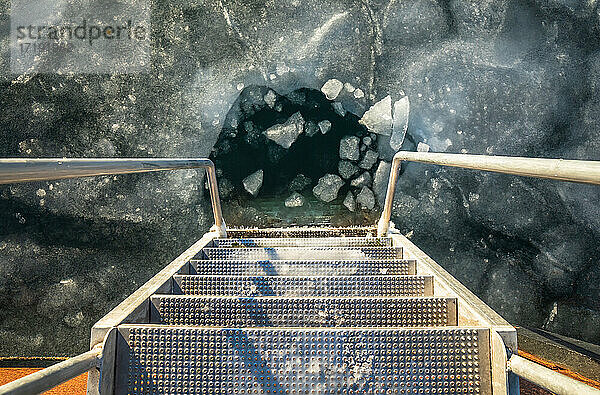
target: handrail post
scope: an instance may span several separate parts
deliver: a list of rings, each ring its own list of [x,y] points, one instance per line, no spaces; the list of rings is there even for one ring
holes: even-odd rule
[[[385,237],[388,233],[391,214],[399,168],[401,161],[399,157],[395,155],[392,162],[388,184],[386,192],[386,196],[382,214],[378,222],[377,231],[377,237]]]
[[[213,212],[215,223],[211,230],[216,232],[221,239],[227,237],[226,227],[225,222],[223,218],[216,176],[216,172],[214,163],[210,160],[208,160],[209,164],[205,167],[208,180],[208,184],[210,193],[211,204]]]

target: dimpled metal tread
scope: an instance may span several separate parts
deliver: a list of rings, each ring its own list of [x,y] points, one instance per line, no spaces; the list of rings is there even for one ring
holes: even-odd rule
[[[231,248],[246,247],[322,247],[326,246],[337,247],[392,247],[392,242],[391,238],[385,237],[380,238],[372,237],[328,237],[326,238],[256,238],[234,239],[230,238],[224,239],[213,239],[214,247],[227,247]]]
[[[309,276],[305,277],[270,276],[241,276],[237,277],[219,276],[178,275],[174,277],[174,294],[214,296],[307,296],[330,297],[367,296],[433,296],[433,276],[346,276],[324,277]]]
[[[491,394],[489,347],[490,331],[484,328],[406,329],[319,329],[247,328],[243,329],[155,327],[151,326],[120,326],[118,338],[117,359],[128,365],[116,372],[116,394],[267,394]]]
[[[244,248],[221,248],[207,247],[202,250],[199,256],[206,259],[223,260],[231,260],[235,259],[242,260],[338,260],[343,259],[350,260],[385,259],[402,259],[402,248],[390,247],[274,247],[272,248],[268,247],[256,248],[252,247]]]
[[[352,227],[336,228],[314,227],[295,227],[291,228],[249,228],[227,229],[228,237],[233,238],[301,238],[324,237],[372,237],[376,235],[377,231],[376,227]]]
[[[171,325],[237,327],[328,327],[431,327],[457,324],[457,306],[455,298],[411,297],[402,298],[352,297],[341,298],[287,297],[218,297],[163,295],[151,296],[152,305],[150,322]]]
[[[411,275],[416,274],[416,260],[380,260],[360,261],[346,260],[324,261],[290,261],[276,260],[272,261],[248,260],[229,260],[225,261],[211,260],[190,260],[190,274],[207,275],[240,276],[328,276],[381,275]]]

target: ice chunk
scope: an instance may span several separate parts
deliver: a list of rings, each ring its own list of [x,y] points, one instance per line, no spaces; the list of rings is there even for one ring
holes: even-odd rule
[[[242,183],[246,191],[256,198],[260,189],[262,185],[264,173],[262,168],[243,179]]]
[[[367,150],[369,151],[366,151],[364,156],[360,163],[359,162],[359,167],[367,170],[372,168],[375,163],[376,163],[378,158],[378,154],[377,152],[372,150]]]
[[[373,183],[373,190],[375,194],[380,205],[383,205],[385,198],[391,167],[390,162],[380,161],[374,176]]]
[[[353,187],[359,187],[368,186],[372,183],[372,178],[369,172],[363,172],[360,176],[352,180],[350,184]]]
[[[357,99],[363,98],[364,96],[364,92],[359,88],[357,88],[353,93],[354,97]]]
[[[311,137],[317,134],[320,130],[320,129],[313,121],[309,121],[306,123],[305,130],[305,134],[309,137]]]
[[[373,193],[368,187],[364,186],[363,187],[357,196],[356,201],[356,203],[360,205],[361,209],[366,209],[371,210],[374,208],[375,204],[375,197]]]
[[[360,140],[358,137],[354,136],[347,135],[342,138],[340,142],[339,154],[341,159],[346,159],[354,161],[358,160],[360,156],[359,147]]]
[[[345,84],[344,82],[344,87],[347,92],[352,93],[354,92],[356,88],[351,84],[347,82]]]
[[[346,111],[343,106],[342,103],[338,102],[334,102],[333,104],[332,102],[332,107],[335,112],[342,117],[343,117],[346,115]]]
[[[359,168],[354,164],[348,161],[343,160],[339,162],[338,166],[338,170],[339,174],[345,179],[348,179],[355,175],[359,170]]]
[[[362,139],[362,143],[366,145],[366,146],[370,146],[373,141],[372,140],[369,136],[367,136]]]
[[[354,212],[356,209],[356,202],[354,197],[352,193],[350,192],[348,192],[343,202],[343,204],[349,211]]]
[[[398,151],[401,147],[405,137],[407,130],[408,126],[409,114],[409,100],[407,96],[398,101],[394,102],[394,107],[393,122],[391,139],[389,144],[394,151]]]
[[[304,205],[305,201],[304,197],[300,194],[297,192],[295,192],[287,198],[284,203],[286,207],[301,207]]]
[[[284,148],[288,149],[303,131],[304,129],[304,120],[300,112],[296,112],[283,124],[278,124],[271,127],[264,132],[267,137]]]
[[[324,120],[320,122],[319,121],[318,126],[322,134],[325,134],[330,131],[331,127],[331,122],[328,120]]]
[[[359,121],[359,123],[367,127],[368,131],[378,134],[387,135],[391,135],[392,129],[392,108],[391,97],[388,95],[383,99],[376,103],[368,110],[365,113]]]
[[[344,86],[342,82],[336,79],[330,79],[322,86],[321,91],[325,94],[326,98],[330,100],[334,100],[339,94]]]
[[[336,175],[332,174],[327,174],[320,178],[317,185],[313,189],[313,194],[319,199],[326,202],[330,202],[336,199],[340,188],[342,187],[344,183],[340,177]]]
[[[417,152],[427,152],[430,150],[430,146],[428,144],[421,142],[419,142],[417,146]]]
[[[311,184],[312,182],[311,178],[308,177],[303,174],[299,174],[290,182],[289,186],[289,190],[293,192],[298,192],[303,190]]]
[[[270,108],[274,108],[277,97],[276,93],[272,90],[269,90],[263,99],[265,102]]]

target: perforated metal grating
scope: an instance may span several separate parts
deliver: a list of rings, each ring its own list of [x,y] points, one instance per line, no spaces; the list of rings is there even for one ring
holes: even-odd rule
[[[402,249],[391,247],[289,247],[235,248],[210,248],[204,248],[200,254],[202,258],[218,260],[230,260],[234,259],[243,260],[342,260],[381,259],[402,259]]]
[[[321,296],[326,297],[365,296],[433,296],[433,276],[346,276],[324,277],[246,276],[234,277],[218,276],[178,275],[173,277],[175,282],[175,293],[190,295],[221,296]]]
[[[323,261],[282,261],[276,260],[272,261],[266,260],[262,261],[234,260],[223,261],[211,260],[191,260],[191,274],[207,275],[248,276],[264,275],[269,276],[341,276],[364,275],[411,275],[416,273],[416,260],[381,260],[359,261],[345,260]]]
[[[119,330],[122,341],[118,351],[118,359],[129,364],[129,368],[117,370],[116,394],[128,393],[133,395],[154,393],[177,394],[334,394],[345,393],[388,394],[469,394],[490,393],[489,356],[489,330],[460,328],[444,329],[236,329],[141,327],[121,326]]]
[[[391,238],[362,237],[328,237],[326,238],[274,238],[234,239],[230,238],[226,239],[214,239],[214,247],[282,247],[320,247],[326,246],[337,247],[365,247],[369,246],[388,247],[392,247],[392,242]]]
[[[227,229],[228,237],[233,238],[301,238],[324,237],[360,237],[375,236],[377,232],[376,227],[356,227],[334,228],[312,227],[296,227],[292,228],[265,228],[267,229],[253,228]]]
[[[371,297],[323,298],[301,297],[296,298],[278,297],[214,297],[159,295],[151,298],[153,306],[151,317],[152,322],[173,325],[238,327],[274,326],[295,327],[414,327],[456,325],[457,321],[456,298],[379,298]]]

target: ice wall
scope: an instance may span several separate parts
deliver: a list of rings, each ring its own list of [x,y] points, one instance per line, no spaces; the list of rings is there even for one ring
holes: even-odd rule
[[[318,89],[332,77],[361,89],[365,96],[341,98],[342,105],[359,116],[372,104],[390,94],[394,101],[408,94],[412,104],[405,149],[414,149],[420,141],[438,151],[598,159],[600,62],[598,56],[599,13],[596,2],[491,0],[481,1],[426,0],[249,2],[248,1],[158,2],[152,9],[153,48],[151,69],[143,75],[13,75],[9,68],[9,2],[0,2],[0,156],[207,156],[218,138],[225,116],[241,90],[252,84],[268,86],[284,95],[300,87]],[[210,224],[210,212],[202,194],[203,179],[199,172],[187,171],[150,175],[109,177],[0,187],[0,355],[66,355],[87,349],[89,326],[202,234]],[[404,171],[394,209],[394,222],[425,250],[509,320],[518,324],[537,326],[598,343],[600,316],[599,190],[595,187],[410,165]]]

